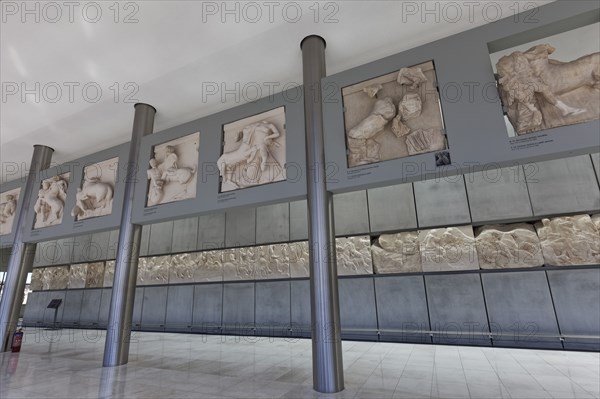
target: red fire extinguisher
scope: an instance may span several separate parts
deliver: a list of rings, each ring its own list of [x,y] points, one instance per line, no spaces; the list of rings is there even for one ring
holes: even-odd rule
[[[23,338],[23,333],[22,329],[17,329],[13,335],[11,347],[12,352],[20,352],[21,347]]]

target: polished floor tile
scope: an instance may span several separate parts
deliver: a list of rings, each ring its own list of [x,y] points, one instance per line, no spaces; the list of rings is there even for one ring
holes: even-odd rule
[[[325,395],[312,390],[311,340],[134,332],[130,346],[130,362],[126,365],[113,368],[101,368],[105,332],[94,330],[64,330],[55,331],[27,329],[21,353],[0,353],[0,398],[313,398],[505,398],[509,399],[552,398],[600,398],[600,354],[596,353],[383,343],[344,341],[343,345],[345,388],[341,393]]]

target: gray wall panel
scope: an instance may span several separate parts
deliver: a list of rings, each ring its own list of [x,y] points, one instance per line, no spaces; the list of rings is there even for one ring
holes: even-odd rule
[[[451,176],[437,180],[433,179],[414,183],[414,188],[417,211],[418,223],[420,228],[463,224],[467,224],[471,223],[466,192],[462,176]]]
[[[51,265],[56,257],[56,241],[47,241],[38,243],[36,247],[36,253],[33,266],[35,267]]]
[[[112,293],[112,289],[108,288],[109,289],[102,289],[100,306],[98,322],[99,326],[106,327],[108,322],[110,305]]]
[[[556,313],[562,334],[567,336],[564,343],[567,349],[583,349],[600,350],[600,341],[598,337],[600,333],[600,269],[587,269],[583,270],[547,270]],[[583,339],[574,336],[591,336],[597,338]]]
[[[90,262],[105,260],[108,258],[108,246],[109,246],[111,231],[106,231],[104,232],[96,233],[92,234],[91,238],[90,247],[88,255],[90,259]]]
[[[64,305],[62,322],[63,324],[72,325],[79,323],[80,317],[80,313],[82,309],[82,302],[83,298],[84,290],[67,290]]]
[[[91,234],[87,234],[83,235],[78,235],[74,237],[73,245],[73,249],[71,257],[71,263],[86,263],[90,261],[89,256],[90,249],[92,236]]]
[[[255,287],[256,291],[256,312],[255,321],[257,330],[259,335],[276,336],[286,336],[290,325],[290,319],[291,315],[290,310],[290,281],[271,281],[269,282],[257,282]]]
[[[590,155],[593,163],[599,186],[600,184],[600,153],[594,153]]]
[[[192,321],[194,286],[190,285],[177,285],[168,287],[168,294],[165,326],[171,330],[189,331],[191,329]]]
[[[29,294],[27,302],[24,313],[23,321],[25,325],[35,325],[39,321],[43,321],[43,310],[47,304],[45,301],[46,295],[47,293],[43,291],[36,291]]]
[[[290,240],[290,210],[289,203],[285,202],[286,203],[275,204],[259,207],[256,208],[256,243],[258,244],[280,242],[285,242]]]
[[[250,245],[256,244],[256,208],[240,208],[227,211],[226,216],[226,227],[225,231],[226,235],[225,246],[232,247]]]
[[[142,228],[142,235],[140,245],[140,256],[148,256],[150,238],[151,228],[152,225],[144,225]],[[115,245],[115,255],[117,249]]]
[[[210,214],[199,216],[198,236],[197,249],[200,250],[218,248],[224,247],[225,243],[225,213],[214,213]]]
[[[352,337],[363,338],[377,338],[377,321],[373,277],[365,278],[339,279],[339,285],[340,314],[343,337],[352,338]]]
[[[150,232],[148,251],[148,255],[153,255],[168,254],[172,252],[173,229],[174,221],[168,221],[166,222],[157,223],[151,225]]]
[[[431,340],[428,332],[430,329],[423,276],[391,276],[383,278],[374,278],[375,286],[378,323],[382,339],[398,339],[404,342],[414,342],[429,343]]]
[[[311,320],[310,297],[310,288],[308,280],[291,280],[291,322],[294,336],[302,336],[307,337],[311,335]]]
[[[219,333],[220,331],[222,313],[223,297],[223,286],[220,284],[202,284],[194,286],[193,326],[193,330],[197,331]]]
[[[142,313],[144,302],[144,287],[136,287],[135,297],[134,304],[132,320],[132,328],[138,328],[138,330],[141,325]]]
[[[541,271],[491,273],[482,275],[482,279],[488,312],[490,328],[494,336],[494,344],[504,346],[554,348],[558,349],[563,348],[558,337],[559,333],[545,272]],[[541,336],[551,334],[554,338]]]
[[[89,289],[84,291],[80,316],[79,323],[83,326],[90,326],[94,325],[98,323],[101,299],[103,289]]]
[[[301,240],[308,240],[308,221],[307,200],[301,200],[299,201],[294,201],[290,202],[290,240],[294,241]]]
[[[166,313],[168,288],[167,286],[161,286],[157,287],[144,287],[143,302],[141,324],[142,328],[146,330],[160,330],[164,329]]]
[[[487,170],[466,174],[464,176],[467,189],[472,219],[474,223],[522,218],[527,218],[533,216],[531,205],[522,166],[515,166],[499,169]]]
[[[117,246],[118,246],[119,230],[114,230],[110,232],[107,253],[107,259],[112,260],[116,258]],[[148,230],[144,225],[142,228],[142,237],[144,237],[144,230]],[[147,239],[146,241],[146,255],[147,253]],[[142,255],[143,256],[141,252],[141,247],[140,249],[140,255]]]
[[[198,224],[198,217],[174,220],[172,247],[172,252],[186,252],[195,251],[197,246]]]
[[[600,209],[600,192],[590,156],[584,155],[570,158],[565,158],[525,165],[524,168],[534,213],[537,216],[555,214],[587,211]]]
[[[369,220],[367,194],[365,190],[333,195],[334,212],[335,236],[369,233]]]
[[[46,307],[51,300],[56,299],[62,299],[62,305],[58,308],[57,319],[57,323],[61,323],[65,304],[66,291],[51,291],[46,298],[46,303],[42,304],[44,309],[43,314],[43,322],[47,325],[53,322],[54,317],[55,309],[47,309]]]
[[[489,331],[483,294],[479,274],[471,274],[426,275],[425,280],[430,316],[430,323],[432,331],[439,332],[433,336],[433,343],[481,345],[490,345],[490,339],[477,333]]]
[[[367,190],[368,198],[370,225],[371,232],[380,232],[398,230],[417,229],[417,222],[413,188],[413,184],[404,184]]]
[[[228,332],[238,334],[250,334],[250,330],[254,325],[254,308],[255,300],[254,283],[236,283],[232,284],[224,284],[223,303],[223,326]]]
[[[56,255],[53,263],[54,265],[67,264],[72,263],[72,255],[74,247],[74,238],[66,238],[64,239],[60,239],[56,241]]]

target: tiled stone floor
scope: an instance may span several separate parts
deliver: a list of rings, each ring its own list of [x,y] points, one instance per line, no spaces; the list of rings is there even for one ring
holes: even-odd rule
[[[28,329],[21,354],[0,353],[0,398],[86,398],[107,397],[130,398],[309,398],[317,397],[372,398],[596,398],[600,396],[600,354],[595,353],[378,343],[344,341],[343,349],[346,389],[335,395],[321,395],[312,390],[310,340],[212,336],[161,333],[135,333],[131,347],[130,363],[114,368],[101,368],[104,344],[104,331],[80,330],[45,331]]]

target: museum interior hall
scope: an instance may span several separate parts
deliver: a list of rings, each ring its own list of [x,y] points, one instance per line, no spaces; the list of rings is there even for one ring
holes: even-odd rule
[[[600,0],[470,1],[357,0],[353,1],[3,1],[0,7],[0,398],[337,398],[600,399]]]

